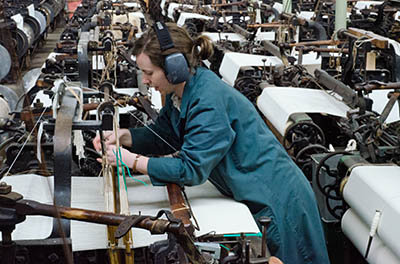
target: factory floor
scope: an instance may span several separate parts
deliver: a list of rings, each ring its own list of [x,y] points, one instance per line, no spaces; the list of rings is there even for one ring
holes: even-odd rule
[[[35,54],[31,57],[31,61],[29,67],[29,68],[24,70],[23,73],[35,68],[40,68],[48,57],[49,53],[53,52],[56,46],[56,44],[59,40],[61,34],[64,30],[64,25],[60,25],[60,26],[56,28],[53,32],[49,32],[43,44],[43,46],[38,49]]]

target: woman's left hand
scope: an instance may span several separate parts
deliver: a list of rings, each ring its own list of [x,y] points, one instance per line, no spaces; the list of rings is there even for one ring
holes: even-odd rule
[[[118,156],[119,162],[118,166],[122,166],[122,162],[130,168],[134,167],[133,166],[134,161],[136,158],[137,154],[133,153],[129,151],[124,148],[120,147],[119,152],[115,145],[107,145],[106,153],[106,157],[110,165],[115,166],[117,166],[117,154]],[[97,161],[102,162],[102,159],[98,158]]]

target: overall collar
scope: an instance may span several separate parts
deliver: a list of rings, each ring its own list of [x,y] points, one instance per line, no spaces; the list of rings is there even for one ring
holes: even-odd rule
[[[194,71],[194,73],[191,73],[189,78],[188,79],[184,88],[183,94],[181,99],[180,112],[180,116],[181,118],[185,118],[187,111],[188,106],[190,99],[192,96],[195,88],[194,87],[197,79],[199,75],[199,69],[201,72],[201,69],[200,68],[196,68]]]

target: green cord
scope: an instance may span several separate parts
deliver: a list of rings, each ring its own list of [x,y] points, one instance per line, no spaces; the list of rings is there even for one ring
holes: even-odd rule
[[[134,180],[139,182],[143,184],[144,186],[148,186],[149,185],[145,182],[140,180],[133,177],[130,173],[129,167],[122,161],[122,156],[120,148],[119,147],[119,152],[121,156],[121,159],[119,159],[118,158],[117,156],[117,167],[118,169],[118,160],[119,160],[120,160],[121,164],[126,167],[128,174],[128,176]],[[125,170],[123,171],[124,173],[124,177],[125,187],[126,185],[125,174]],[[116,153],[113,150],[114,154]]]
[[[222,244],[219,244],[221,247],[229,251],[230,251],[230,248],[227,247]]]
[[[126,191],[127,193],[127,188],[126,177],[125,170],[122,166],[121,171],[122,169],[123,179]],[[121,149],[119,146],[119,159],[122,165],[124,165],[123,161],[122,163],[122,158]]]
[[[114,155],[116,156],[117,174],[117,182],[118,190],[120,189],[119,180],[119,165],[121,161],[121,165],[125,165],[128,168],[125,163],[123,163],[122,159],[122,155],[119,147],[119,155],[113,150]],[[127,186],[125,176],[125,170],[122,166],[121,168],[124,182],[126,191],[127,191]],[[128,171],[129,173],[129,168]]]
[[[130,173],[129,168],[128,171],[128,176],[134,180],[139,182],[143,184],[144,186],[148,186],[149,185],[145,182],[141,180],[134,178]],[[127,168],[129,167],[125,164],[125,163],[121,161],[123,165]]]
[[[225,234],[222,236],[227,237],[239,237],[243,235],[246,237],[262,237],[262,233],[260,231],[259,233],[253,234],[249,233],[245,234]]]

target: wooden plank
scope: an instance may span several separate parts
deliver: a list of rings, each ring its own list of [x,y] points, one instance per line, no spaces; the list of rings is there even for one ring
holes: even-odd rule
[[[348,28],[348,32],[358,37],[365,37],[371,40],[371,43],[378,48],[382,49],[386,49],[389,47],[389,43],[387,38],[383,37],[372,32],[356,28]]]

